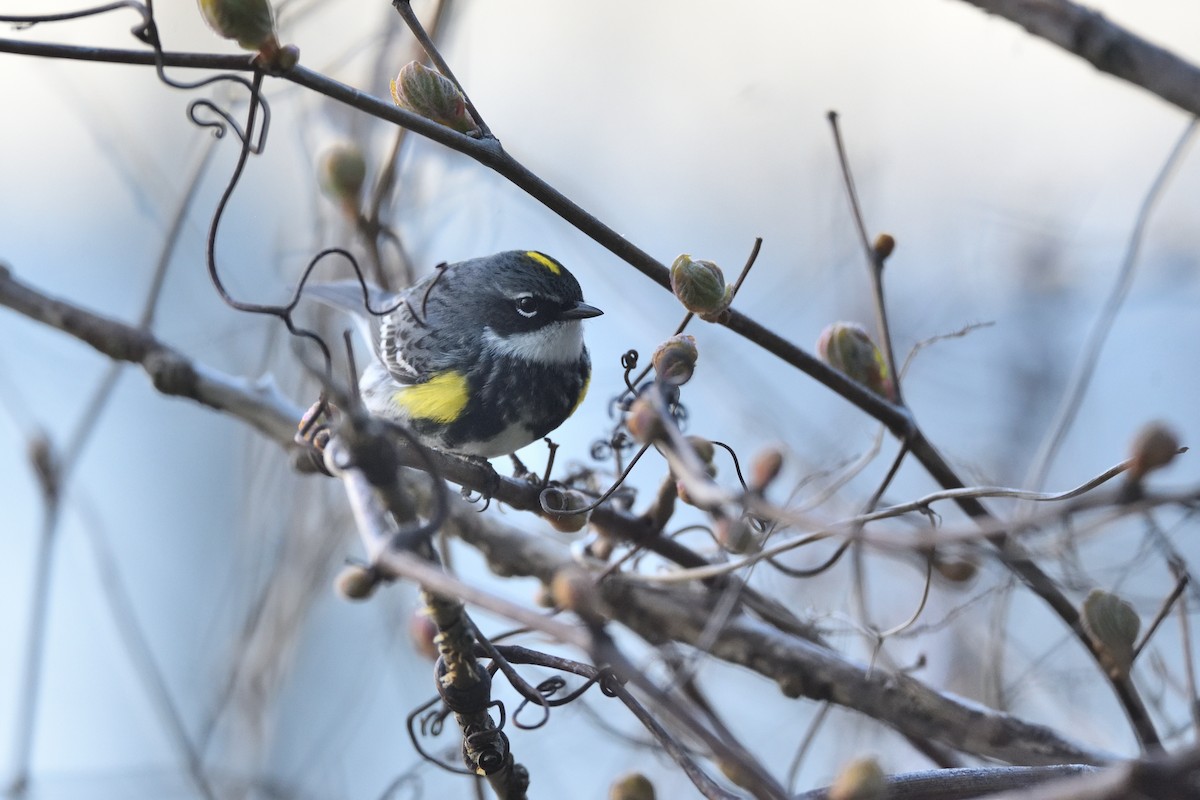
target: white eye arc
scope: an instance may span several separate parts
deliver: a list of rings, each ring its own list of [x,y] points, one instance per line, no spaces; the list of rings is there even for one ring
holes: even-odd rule
[[[516,309],[519,314],[526,318],[533,318],[538,313],[538,306],[537,302],[532,295],[519,295],[515,300]]]

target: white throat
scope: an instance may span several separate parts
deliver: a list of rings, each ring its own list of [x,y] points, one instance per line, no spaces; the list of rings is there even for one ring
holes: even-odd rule
[[[490,328],[485,328],[483,332],[485,347],[498,354],[541,364],[565,364],[577,362],[584,348],[582,324],[577,319],[556,322],[534,331],[512,334],[503,338]]]

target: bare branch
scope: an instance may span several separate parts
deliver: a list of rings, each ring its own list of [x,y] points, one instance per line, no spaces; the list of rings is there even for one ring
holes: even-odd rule
[[[737,615],[722,629],[708,650],[715,657],[749,668],[777,682],[785,695],[834,702],[878,719],[905,734],[942,743],[956,749],[1016,764],[1107,763],[1114,756],[1064,739],[1049,729],[944,695],[907,676],[873,670],[812,642],[771,629],[743,615]],[[616,619],[652,642],[679,641],[695,646],[704,638],[711,609],[709,600],[693,591],[657,588],[634,583],[617,574],[602,582],[600,590],[614,611]],[[567,548],[550,540],[528,536],[519,531],[469,514],[451,513],[449,529],[485,554],[491,567],[501,575],[531,575],[547,582],[571,559]]]
[[[1084,59],[1098,69],[1143,88],[1193,115],[1200,115],[1200,68],[1112,22],[1096,12],[1066,0],[964,0],[971,4],[1016,23],[1030,32]]]
[[[148,332],[81,308],[41,293],[16,279],[8,268],[0,263],[0,303],[32,319],[58,329],[86,343],[113,360],[141,364],[157,389],[164,394],[185,397],[217,410],[228,411],[272,439],[282,443],[291,442],[301,411],[282,396],[270,380],[261,380],[254,383],[196,364],[183,354],[163,343]]]

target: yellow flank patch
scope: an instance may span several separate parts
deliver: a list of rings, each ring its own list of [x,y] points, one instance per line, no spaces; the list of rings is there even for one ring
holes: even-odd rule
[[[525,254],[531,259],[545,267],[556,275],[561,274],[561,266],[552,259],[544,254],[537,251],[527,251]]]
[[[575,413],[582,403],[588,391],[590,384],[590,371],[588,375],[585,379],[575,403],[568,414],[568,418]]]
[[[450,423],[459,418],[468,403],[468,382],[465,374],[453,371],[446,371],[435,376],[426,382],[413,385],[395,393],[393,400],[396,406],[412,419],[429,420],[439,423]]]

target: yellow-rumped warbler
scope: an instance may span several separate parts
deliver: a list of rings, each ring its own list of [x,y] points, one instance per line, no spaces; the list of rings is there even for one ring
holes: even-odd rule
[[[507,251],[444,266],[397,295],[368,286],[369,309],[390,313],[374,316],[364,306],[363,287],[356,281],[316,284],[304,290],[316,299],[356,315],[365,325],[375,356],[361,377],[360,389],[365,406],[372,413],[402,423],[430,448],[468,456],[491,457],[510,454],[553,431],[574,412],[587,392],[591,363],[579,321],[603,313],[584,302],[578,282],[562,264],[538,251]]]

